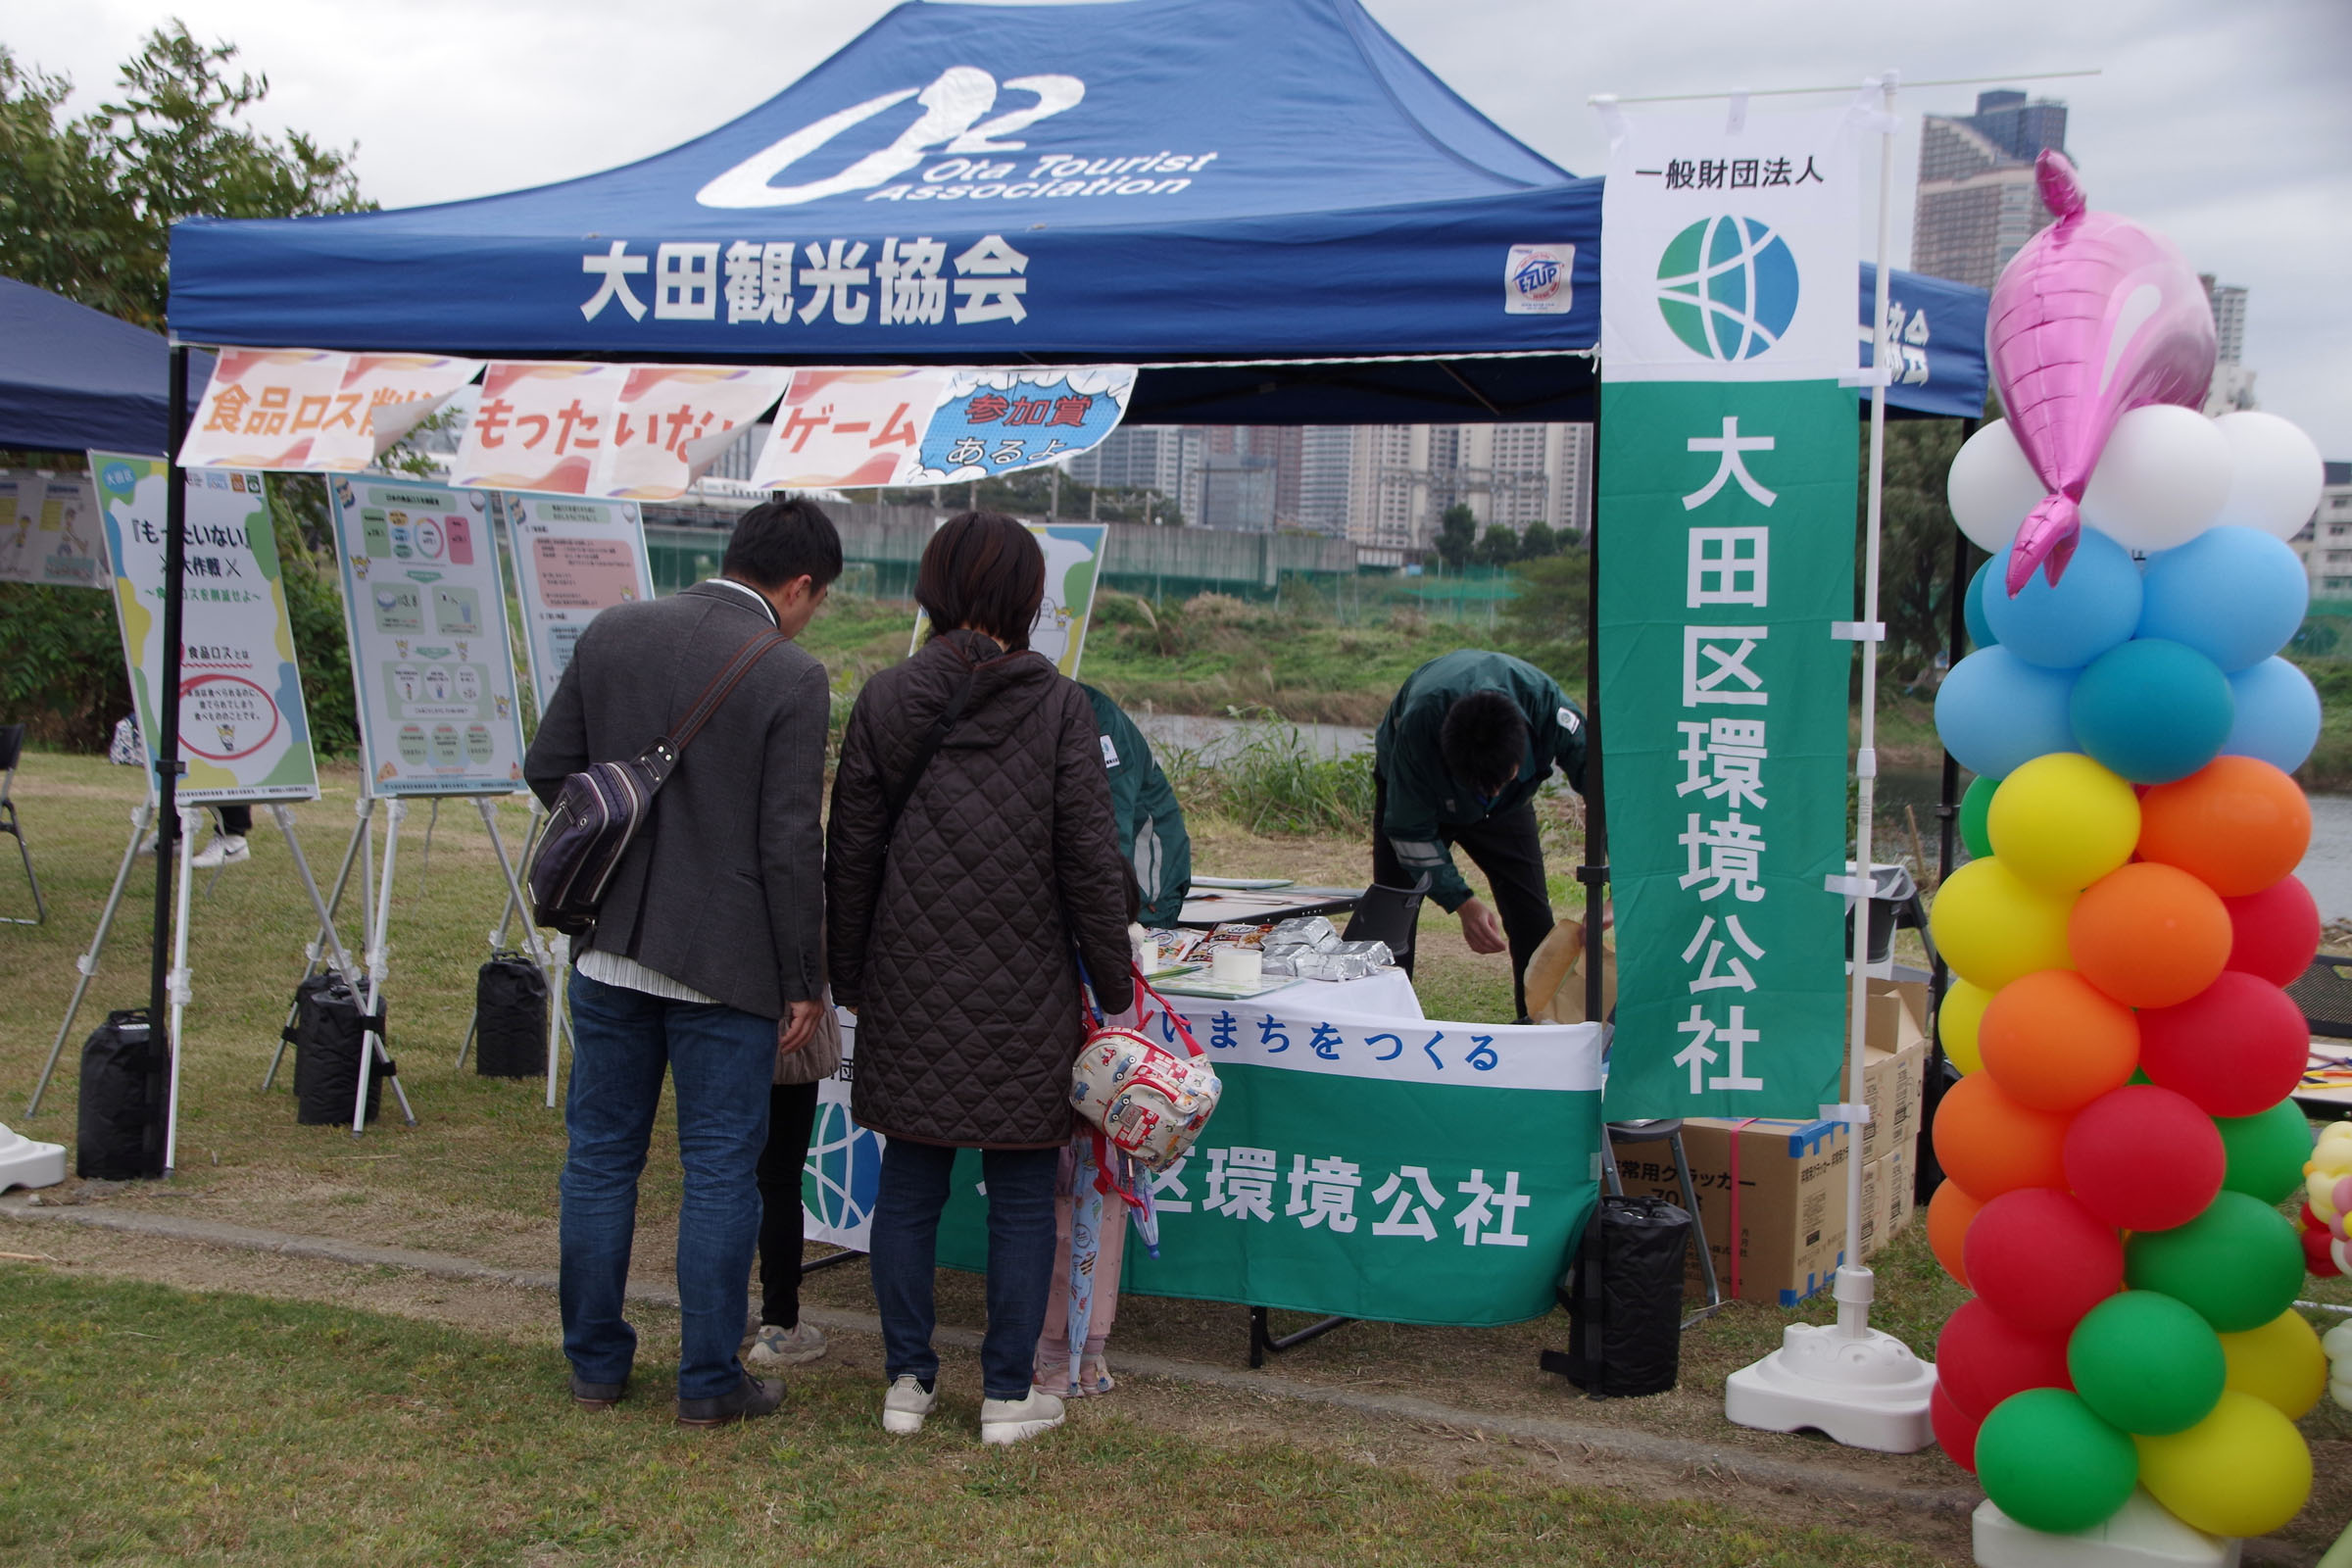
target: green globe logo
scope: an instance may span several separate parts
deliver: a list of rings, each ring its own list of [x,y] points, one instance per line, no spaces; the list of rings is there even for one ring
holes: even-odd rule
[[[878,1193],[881,1145],[875,1134],[854,1123],[847,1104],[827,1101],[819,1104],[802,1186],[804,1203],[825,1226],[853,1232],[868,1221]]]
[[[1720,361],[1749,360],[1770,351],[1792,322],[1798,299],[1798,270],[1788,246],[1765,221],[1723,216],[1694,222],[1674,237],[1663,252],[1658,269],[1658,306],[1668,325],[1682,342],[1701,356]]]

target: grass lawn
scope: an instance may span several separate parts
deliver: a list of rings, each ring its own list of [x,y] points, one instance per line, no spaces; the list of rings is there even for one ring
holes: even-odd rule
[[[1938,1560],[1897,1544],[1764,1521],[1705,1502],[1650,1501],[1546,1484],[1500,1466],[1446,1480],[1244,1437],[1212,1445],[1156,1432],[1102,1406],[1081,1403],[1066,1431],[1007,1452],[976,1446],[974,1400],[948,1393],[927,1431],[910,1441],[880,1433],[871,1382],[818,1368],[793,1379],[794,1400],[778,1417],[710,1435],[676,1430],[656,1388],[605,1417],[574,1412],[563,1397],[561,1354],[396,1318],[298,1302],[75,1280],[39,1268],[0,1263],[0,1414],[13,1455],[0,1515],[0,1555],[24,1562],[296,1564],[883,1563],[1496,1564],[1895,1565]]]

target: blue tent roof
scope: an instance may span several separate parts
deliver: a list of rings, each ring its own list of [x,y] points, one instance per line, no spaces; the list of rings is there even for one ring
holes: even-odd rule
[[[0,276],[0,447],[73,452],[96,446],[139,454],[162,454],[167,450],[169,346],[162,336],[24,282]],[[191,368],[191,409],[210,371]]]
[[[615,171],[523,192],[398,212],[270,220],[192,220],[173,227],[171,327],[189,342],[526,356],[844,364],[1347,360],[1345,366],[1147,370],[1129,418],[1281,421],[1578,416],[1590,409],[1590,364],[1565,358],[1596,344],[1600,180],[1574,178],[1487,122],[1348,0],[1145,0],[1027,7],[913,0],[754,112],[683,146]],[[1515,246],[1572,259],[1543,312],[1510,287]],[[1380,356],[1435,356],[1446,363],[1368,364]]]

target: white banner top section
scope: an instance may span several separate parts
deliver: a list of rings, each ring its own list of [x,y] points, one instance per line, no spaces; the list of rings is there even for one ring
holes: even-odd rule
[[[345,472],[364,469],[481,371],[481,361],[430,356],[224,348],[178,455],[182,467]]]

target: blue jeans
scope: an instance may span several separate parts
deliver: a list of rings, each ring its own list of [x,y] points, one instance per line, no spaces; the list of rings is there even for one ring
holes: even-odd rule
[[[566,1354],[581,1381],[618,1385],[629,1375],[637,1339],[623,1311],[640,1178],[666,1069],[676,1088],[678,1144],[683,1176],[675,1273],[682,1309],[682,1347],[676,1387],[679,1398],[708,1398],[732,1393],[745,1376],[735,1354],[744,1331],[749,1277],[761,1212],[755,1172],[766,1138],[777,1022],[719,1004],[687,1004],[609,985],[575,972],[569,984],[575,1050],[565,1109],[569,1146],[561,1181],[560,1299]]]
[[[986,1296],[987,1323],[981,1353],[986,1397],[1024,1399],[1032,1387],[1035,1349],[1047,1309],[1056,1244],[1054,1194],[1059,1148],[1035,1151],[982,1151],[982,1165],[987,1188],[989,1243]],[[935,1382],[940,1362],[931,1343],[935,1322],[936,1235],[957,1149],[892,1140],[886,1144],[871,1230],[870,1274],[883,1330],[887,1379],[909,1374],[926,1383]]]

